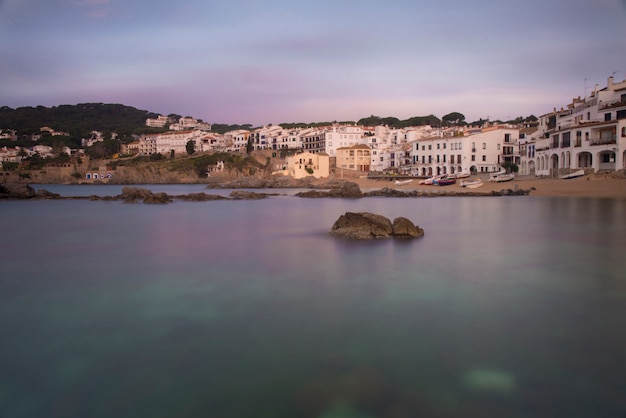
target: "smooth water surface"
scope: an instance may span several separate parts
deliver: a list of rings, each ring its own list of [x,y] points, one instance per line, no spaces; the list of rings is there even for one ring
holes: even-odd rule
[[[164,206],[97,201],[0,201],[3,230],[0,288],[0,417],[276,417],[593,417],[625,417],[626,359],[626,202],[622,200],[524,197],[479,197],[316,199],[278,196],[256,201],[175,202]],[[426,230],[425,238],[413,241],[349,242],[328,237],[327,232],[339,215],[347,211],[371,211],[392,218],[404,215]]]

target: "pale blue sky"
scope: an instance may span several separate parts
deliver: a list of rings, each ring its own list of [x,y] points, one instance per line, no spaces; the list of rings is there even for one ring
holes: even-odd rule
[[[420,0],[319,0],[310,2],[249,0],[208,1],[202,0],[0,0],[0,104],[12,107],[93,102],[120,103],[163,114],[175,113],[197,117],[212,123],[270,123],[356,120],[371,114],[404,118],[434,114],[439,117],[454,111],[462,112],[468,121],[486,118],[507,120],[519,116],[540,115],[570,102],[572,98],[590,91],[596,83],[603,87],[614,70],[617,81],[626,78],[626,0]]]

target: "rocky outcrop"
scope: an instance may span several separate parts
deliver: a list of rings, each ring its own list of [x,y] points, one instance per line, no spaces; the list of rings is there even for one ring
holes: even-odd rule
[[[14,183],[12,184],[8,184],[0,185],[0,198],[13,199],[28,199],[35,198],[37,194],[31,186],[27,184]]]
[[[209,188],[224,188],[233,189],[244,188],[248,189],[253,188],[311,188],[312,184],[311,179],[306,178],[300,179],[295,179],[291,177],[281,176],[274,176],[270,178],[262,178],[250,176],[235,179],[229,182],[223,183],[212,183],[206,186]]]
[[[312,198],[332,197],[351,198],[358,198],[363,197],[363,193],[362,193],[357,183],[351,182],[346,181],[341,183],[341,188],[332,189],[327,191],[317,190],[309,190],[305,192],[300,192],[295,195],[299,197]]]
[[[156,204],[161,204],[168,203],[172,202],[172,198],[164,192],[157,193],[153,193],[149,190],[144,188],[124,187],[121,194],[118,197],[122,200],[127,203],[135,203],[139,200],[143,201],[143,203]]]
[[[420,237],[424,235],[423,229],[418,226],[414,225],[410,220],[404,217],[399,217],[394,219],[392,226],[393,236],[400,238],[416,238]]]
[[[258,193],[247,191],[236,190],[232,192],[231,191],[230,196],[231,198],[237,200],[254,200],[263,199],[269,196],[271,196],[271,194],[262,193]]]
[[[228,198],[222,196],[203,193],[192,193],[188,194],[182,195],[175,197],[184,201],[189,201],[198,202],[218,200],[228,200]]]
[[[381,215],[365,212],[356,213],[352,212],[348,212],[340,216],[331,228],[330,234],[337,237],[358,240],[364,240],[388,238],[392,237],[405,238],[416,238],[424,235],[424,231],[420,228],[416,226],[409,220],[403,217],[397,218],[392,222],[387,218]]]

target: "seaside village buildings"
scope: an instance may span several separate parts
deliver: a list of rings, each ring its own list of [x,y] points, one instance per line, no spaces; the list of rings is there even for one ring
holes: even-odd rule
[[[626,80],[617,83],[609,76],[606,88],[595,87],[588,97],[575,99],[567,106],[540,116],[537,122],[521,126],[502,124],[489,124],[480,127],[460,126],[446,128],[423,126],[394,129],[385,126],[369,127],[334,123],[325,127],[292,128],[270,125],[250,130],[233,130],[222,135],[211,131],[211,125],[189,117],[173,120],[164,116],[146,120],[146,126],[168,128],[166,132],[142,135],[137,141],[125,145],[121,153],[148,155],[158,153],[165,155],[186,154],[188,141],[193,141],[195,150],[244,153],[250,148],[272,157],[275,162],[275,172],[298,177],[312,176],[321,177],[390,172],[416,176],[427,176],[467,172],[477,174],[498,171],[505,162],[518,165],[518,174],[554,177],[583,169],[586,174],[626,170]],[[20,149],[0,148],[0,161],[20,161]],[[94,131],[91,138],[85,140],[86,146],[102,139]],[[10,135],[11,131],[3,131],[3,135]]]
[[[613,77],[609,77],[605,88],[601,89],[596,86],[589,96],[584,98],[577,97],[566,107],[541,116],[538,127],[525,135],[520,142],[521,165],[520,170],[521,174],[544,176],[556,176],[582,169],[586,174],[622,170],[626,169],[626,80],[615,84]]]

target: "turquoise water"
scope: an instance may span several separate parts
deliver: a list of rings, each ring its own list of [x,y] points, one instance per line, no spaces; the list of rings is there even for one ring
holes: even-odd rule
[[[0,417],[463,417],[474,416],[539,417],[624,417],[626,358],[626,200],[531,197],[311,199],[281,196],[255,201],[176,202],[165,206],[96,201],[0,201],[2,228],[0,294]],[[405,216],[426,230],[425,238],[414,241],[351,242],[333,239],[326,234],[335,220],[345,211],[370,211],[390,217]],[[116,195],[105,187],[66,186],[54,191],[67,195],[88,194]]]

